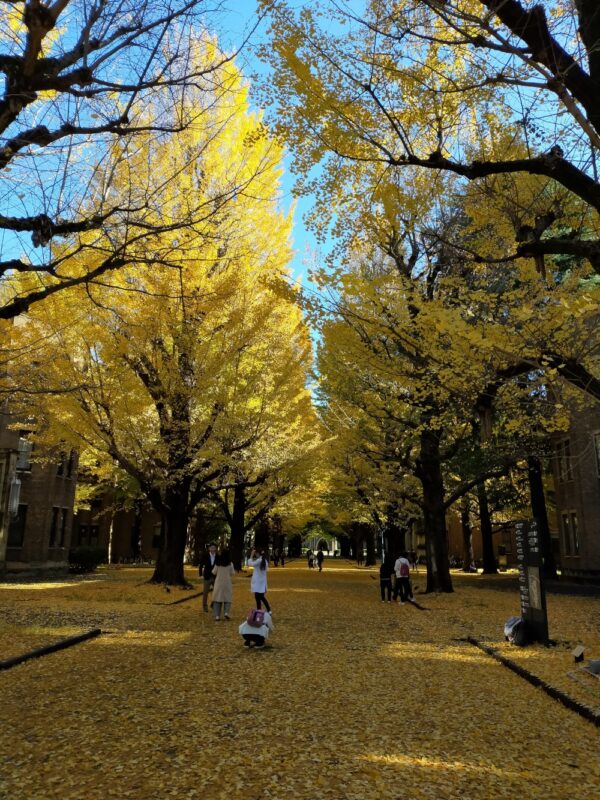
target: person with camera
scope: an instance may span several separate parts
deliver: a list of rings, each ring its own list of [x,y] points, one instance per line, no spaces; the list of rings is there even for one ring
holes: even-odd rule
[[[254,549],[251,554],[251,556],[247,563],[253,568],[253,572],[251,580],[251,590],[254,594],[256,603],[256,608],[260,610],[263,604],[267,612],[271,612],[271,608],[269,603],[265,596],[267,591],[267,583],[268,561],[263,550],[258,551]]]

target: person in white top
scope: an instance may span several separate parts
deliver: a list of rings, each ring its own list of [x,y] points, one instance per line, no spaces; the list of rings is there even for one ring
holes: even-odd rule
[[[262,549],[259,553],[254,549],[248,562],[249,566],[253,567],[253,572],[251,580],[251,591],[255,594],[256,608],[261,609],[263,603],[267,612],[271,612],[271,608],[269,603],[265,596],[267,589],[267,583],[268,561]]]
[[[264,622],[260,627],[252,626],[245,620],[239,627],[239,633],[244,637],[244,645],[248,647],[261,647],[265,644],[270,632],[275,630],[271,615],[268,611],[264,611]]]
[[[403,604],[408,600],[413,603],[414,601],[410,580],[410,564],[406,553],[402,553],[396,561],[394,565],[394,570],[396,577],[396,583],[394,593],[394,601],[398,596],[400,592],[400,603]]]

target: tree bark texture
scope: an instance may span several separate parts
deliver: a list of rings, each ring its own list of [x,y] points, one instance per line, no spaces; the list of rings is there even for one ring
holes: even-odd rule
[[[453,588],[449,568],[447,533],[445,515],[443,474],[441,469],[440,440],[439,432],[430,428],[424,428],[420,438],[420,454],[417,473],[422,485],[423,495],[423,511],[426,545],[427,577],[426,592],[453,592]]]
[[[232,562],[236,570],[241,570],[244,556],[245,524],[246,501],[245,496],[245,490],[243,485],[237,485],[234,490],[233,511],[229,520],[230,530],[230,535],[229,546]]]
[[[484,481],[477,485],[477,492],[480,516],[480,526],[482,546],[483,570],[484,574],[497,574],[498,570],[493,545],[492,526],[485,483]]]
[[[467,497],[462,499],[461,508],[461,524],[463,543],[463,572],[469,572],[474,559],[472,540],[472,532],[470,522],[470,505]]]
[[[535,456],[528,456],[528,476],[532,511],[533,517],[537,523],[542,554],[544,576],[549,579],[557,579],[557,569],[552,548],[542,476],[542,466],[540,460]]]

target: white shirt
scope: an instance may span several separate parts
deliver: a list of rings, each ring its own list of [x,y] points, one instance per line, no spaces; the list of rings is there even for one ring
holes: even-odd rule
[[[396,561],[394,565],[394,570],[397,578],[402,578],[401,571],[401,565],[403,564],[408,567],[408,571],[410,574],[410,565],[409,561],[405,558],[399,557]],[[409,577],[407,575],[403,577]]]
[[[248,565],[253,567],[253,572],[251,580],[251,586],[250,588],[251,592],[264,594],[267,590],[267,579],[268,563],[267,561],[264,570],[260,568],[262,557],[260,556],[255,560],[249,559],[248,561]]]

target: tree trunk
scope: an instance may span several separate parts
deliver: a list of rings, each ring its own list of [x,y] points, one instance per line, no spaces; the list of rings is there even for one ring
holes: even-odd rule
[[[420,455],[417,467],[417,475],[421,481],[423,493],[423,512],[426,542],[427,579],[426,592],[453,592],[453,588],[449,568],[447,533],[445,515],[443,478],[441,468],[439,432],[427,428],[421,432],[420,443]]]
[[[245,522],[246,501],[244,485],[237,485],[234,490],[234,494],[233,511],[231,517],[230,526],[231,536],[230,534],[229,546],[232,562],[237,571],[241,570],[244,558]]]
[[[544,576],[548,579],[558,579],[557,570],[553,552],[548,520],[542,476],[542,468],[540,460],[534,456],[528,456],[528,476],[533,517],[537,523],[540,542]]]
[[[340,557],[343,558],[349,559],[352,557],[351,546],[351,539],[346,535],[344,535],[339,538],[340,553]]]
[[[164,533],[164,541],[157,560],[154,573],[150,582],[189,587],[189,585],[185,578],[183,565],[189,520],[187,510],[188,492],[184,489],[177,491],[167,491],[162,514]]]
[[[396,559],[400,554],[402,552],[406,550],[406,537],[407,531],[405,527],[401,527],[396,523],[392,522],[386,527],[385,538],[385,548],[390,558]]]
[[[366,555],[365,566],[372,566],[376,564],[376,552],[375,539],[376,533],[373,529],[369,528],[366,532]]]
[[[463,572],[469,572],[471,564],[473,563],[474,557],[472,542],[472,534],[470,522],[470,506],[468,497],[464,496],[462,500],[461,507],[461,523],[463,542]]]
[[[270,544],[270,536],[271,532],[270,528],[269,519],[263,518],[255,528],[255,535],[254,544],[257,550],[264,550],[266,555],[268,555]]]
[[[490,516],[485,482],[480,482],[477,487],[478,502],[480,515],[480,526],[482,542],[483,574],[497,574],[497,562],[494,554],[491,517]]]

